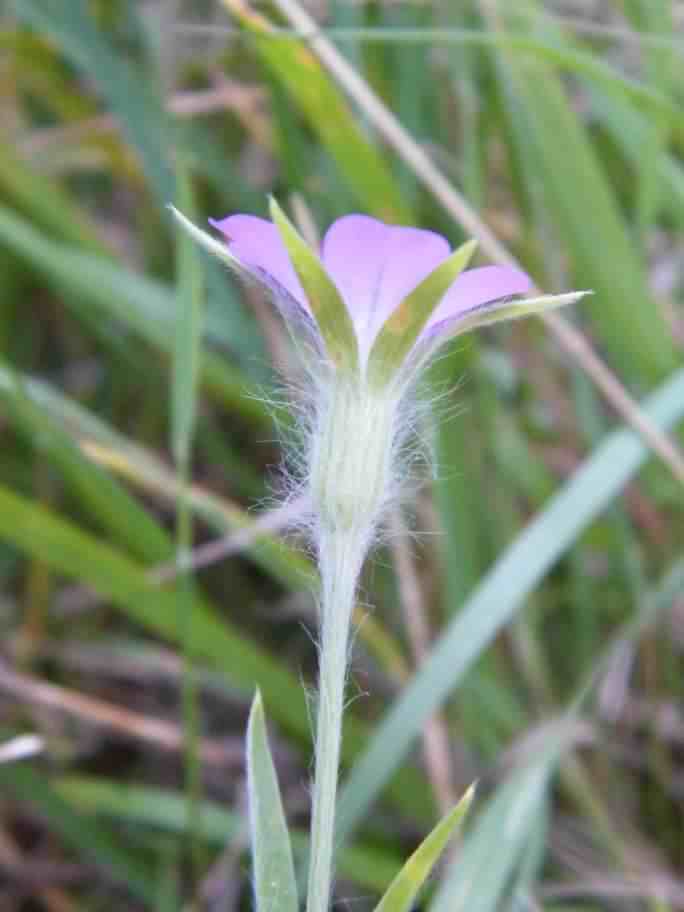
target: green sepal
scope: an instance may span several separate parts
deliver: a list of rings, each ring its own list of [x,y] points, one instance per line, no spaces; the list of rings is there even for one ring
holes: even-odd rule
[[[232,254],[228,245],[217,240],[197,226],[177,209],[169,203],[168,208],[180,227],[191,237],[202,246],[211,254],[223,261],[227,266],[242,276],[253,280],[253,273],[248,269]]]
[[[458,276],[468,264],[478,244],[472,240],[463,244],[446,260],[432,272],[401,302],[384,323],[371,349],[368,364],[368,378],[373,385],[383,386],[392,380],[403,364],[435,309]]]
[[[351,372],[358,371],[358,345],[355,330],[347,308],[336,287],[325,270],[319,258],[304,241],[274,199],[270,198],[271,217],[279,232],[306,295],[309,306],[324,341],[327,353],[337,367]]]
[[[473,800],[475,789],[474,784],[467,791],[458,804],[443,818],[409,858],[394,879],[373,912],[409,912],[413,905],[416,897],[452,837],[460,827]]]
[[[528,299],[516,300],[504,300],[480,306],[459,316],[454,326],[454,330],[450,335],[454,337],[481,327],[504,321],[535,315],[566,305],[574,303],[583,297],[594,292],[585,290],[555,295],[546,295]]]
[[[286,823],[275,769],[268,742],[261,694],[257,689],[251,708],[247,732],[247,772],[250,826],[256,912],[298,912],[298,896],[290,836]]]

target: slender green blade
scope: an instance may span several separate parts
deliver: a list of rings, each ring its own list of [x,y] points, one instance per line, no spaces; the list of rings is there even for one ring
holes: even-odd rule
[[[119,116],[123,129],[139,155],[145,172],[160,201],[167,202],[173,198],[175,183],[169,160],[171,146],[169,124],[153,80],[141,77],[112,47],[98,27],[93,14],[84,0],[72,0],[68,3],[56,5],[46,0],[22,0],[13,4],[18,17],[50,37],[90,79],[94,80],[106,99],[111,110]]]
[[[5,794],[13,795],[34,809],[68,845],[106,871],[141,901],[152,905],[156,894],[154,878],[137,857],[122,848],[115,836],[100,823],[77,811],[48,784],[44,776],[25,763],[2,763],[0,767],[0,782]]]
[[[160,589],[147,575],[143,567],[44,508],[0,486],[0,540],[10,542],[64,575],[79,580],[113,602],[135,622],[174,643],[181,641],[178,620],[181,595],[176,588]],[[192,655],[222,672],[231,684],[246,692],[258,685],[268,700],[278,721],[302,739],[308,739],[311,730],[304,692],[299,679],[242,634],[225,618],[219,619],[214,609],[198,594],[194,594],[192,606],[193,629]],[[421,796],[425,781],[406,769],[397,778],[392,791],[395,800],[418,815],[426,811]],[[367,729],[356,719],[348,718],[342,751],[345,758],[350,759],[358,753],[367,738]]]
[[[187,467],[195,422],[202,334],[203,283],[201,270],[195,246],[186,232],[179,231],[177,245],[178,271],[174,353],[172,379],[172,445],[176,462],[179,467]],[[183,169],[179,169],[179,197],[184,208],[192,212],[192,194],[188,176]]]
[[[542,755],[513,775],[498,789],[478,818],[475,826],[464,841],[455,864],[451,867],[445,880],[430,906],[430,912],[496,912],[504,907],[505,893],[511,877],[521,862],[533,833],[543,819],[549,784],[558,759],[556,745],[548,744]]]
[[[667,375],[677,364],[672,338],[666,323],[650,292],[643,260],[635,246],[619,210],[615,191],[578,116],[573,110],[557,75],[548,65],[529,56],[522,59],[505,52],[494,61],[504,105],[503,110],[513,129],[518,131],[533,162],[533,172],[551,219],[572,260],[574,273],[583,286],[592,288],[597,295],[585,308],[602,343],[624,376],[646,387]]]
[[[9,143],[0,141],[0,186],[5,196],[37,226],[59,240],[105,255],[107,250],[99,238],[96,228],[79,209],[69,194],[58,184],[30,167],[12,152]]]
[[[397,875],[376,907],[375,912],[409,912],[418,894],[447,845],[450,839],[457,833],[463,822],[474,797],[474,786],[471,786],[453,810],[444,817],[410,857]]]
[[[262,699],[257,690],[250,713],[247,734],[247,767],[249,812],[256,906],[257,912],[298,912],[298,897],[291,842],[286,822],[276,773],[268,742]]]
[[[174,834],[182,833],[185,825],[185,799],[180,793],[150,786],[79,775],[70,775],[53,781],[52,786],[57,793],[76,807],[118,821],[152,828]],[[401,866],[392,854],[367,844],[359,844],[343,849],[340,853],[338,866],[340,875],[365,888],[381,893],[392,880]],[[238,837],[243,829],[243,819],[218,803],[204,800],[201,811],[201,837],[213,847],[223,848],[228,840]],[[301,861],[308,855],[308,837],[302,830],[294,829],[291,834],[294,853]]]
[[[112,346],[112,334],[105,319],[93,324],[93,311],[122,325],[153,346],[170,356],[174,349],[173,319],[175,299],[171,289],[159,282],[132,272],[122,265],[89,253],[84,253],[49,240],[10,211],[0,207],[0,241],[63,292],[65,303],[77,317],[98,330],[104,343]],[[204,348],[200,366],[201,378],[207,389],[240,414],[259,423],[266,422],[266,409],[242,373],[231,366],[226,359]]]
[[[289,221],[275,200],[271,199],[271,214],[306,294],[309,306],[316,320],[330,357],[339,368],[348,371],[358,370],[358,347],[355,331],[347,308],[336,287],[326,272],[317,255],[312,251]]]
[[[263,63],[283,85],[334,160],[360,205],[366,210],[389,221],[411,222],[410,213],[389,167],[379,152],[365,136],[345,99],[316,58],[299,40],[274,34],[271,26],[265,18],[248,10],[239,0],[223,0],[224,5],[241,25],[253,38],[255,48]]]
[[[90,460],[97,462],[173,505],[179,494],[178,478],[157,454],[137,444],[44,381],[13,372],[0,358],[0,397],[22,397],[34,405],[36,419],[31,428],[35,443],[51,455],[70,484],[84,479],[72,480],[63,453],[56,448],[51,431],[61,426],[64,444],[77,444]],[[118,501],[120,516],[108,517],[105,512],[111,507],[105,497],[108,486],[101,473],[94,474],[86,490],[78,490],[79,497],[93,496],[101,506],[103,517],[125,537],[124,541],[138,556],[152,562],[165,559],[171,547],[170,538],[158,525],[155,533],[140,514],[129,513],[123,501]],[[310,563],[298,552],[265,531],[241,550],[283,585],[294,590],[313,584],[314,574]],[[189,494],[192,512],[217,532],[224,534],[250,528],[253,522],[245,510],[204,488],[192,487]],[[156,540],[154,553],[149,544],[142,545],[142,540],[148,531]],[[95,502],[85,501],[90,509],[95,510]],[[126,495],[125,488],[118,491]]]
[[[398,305],[383,325],[369,355],[368,372],[370,381],[378,385],[386,384],[395,375],[410,352],[433,312],[449,288],[470,261],[477,245],[476,241],[468,241],[460,247],[428,276]]]
[[[5,403],[6,413],[12,425],[31,441],[60,473],[80,502],[121,547],[140,559],[152,562],[167,560],[171,552],[171,542],[165,532],[142,506],[119,484],[98,466],[86,458],[65,432],[64,427],[35,402],[19,377],[0,361],[0,402]]]
[[[174,642],[178,642],[180,637],[177,621],[183,595],[175,588],[161,589],[151,581],[140,565],[40,506],[4,488],[0,488],[0,539],[11,542],[65,575],[89,585],[122,609],[131,619]],[[229,680],[245,691],[251,690],[257,682],[277,707],[279,720],[304,736],[308,735],[308,720],[303,692],[298,680],[231,626],[227,620],[218,618],[211,606],[197,594],[192,603],[193,628],[192,649],[195,657],[207,660],[226,674]]]

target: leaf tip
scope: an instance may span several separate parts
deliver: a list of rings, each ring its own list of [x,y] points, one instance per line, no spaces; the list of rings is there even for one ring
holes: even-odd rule
[[[460,249],[462,252],[465,259],[467,265],[472,258],[479,244],[478,240],[473,238],[467,241],[462,245]]]
[[[251,706],[250,715],[256,712],[263,711],[263,700],[260,688],[258,686],[255,691]]]
[[[476,794],[479,782],[476,779],[468,788],[459,802],[458,805],[463,807],[464,811],[468,810],[474,799]]]
[[[268,202],[269,212],[273,221],[275,222],[282,221],[287,221],[287,218],[282,208],[273,194],[268,194]]]

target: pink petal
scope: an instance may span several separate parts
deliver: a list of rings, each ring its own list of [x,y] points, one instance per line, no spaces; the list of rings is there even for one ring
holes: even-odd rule
[[[327,231],[322,244],[322,260],[343,298],[354,323],[362,354],[368,352],[378,331],[386,319],[405,297],[450,254],[449,244],[443,237],[433,232],[407,227],[390,226],[365,215],[350,215],[338,219]]]
[[[252,272],[257,280],[266,285],[277,294],[283,289],[302,307],[309,311],[306,297],[275,225],[265,219],[245,214],[236,214],[220,220],[209,219],[210,224],[224,235],[231,252],[248,270]]]
[[[430,336],[443,331],[449,331],[459,318],[485,305],[501,299],[530,292],[532,285],[531,279],[522,271],[512,267],[500,266],[488,266],[465,271],[457,278],[431,316],[422,336]]]

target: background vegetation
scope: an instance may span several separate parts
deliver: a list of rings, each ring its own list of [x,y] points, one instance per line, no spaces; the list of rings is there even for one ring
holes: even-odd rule
[[[420,429],[436,454],[437,470],[410,499],[412,540],[395,516],[388,544],[368,568],[351,684],[342,821],[346,840],[337,891],[341,908],[367,908],[439,814],[477,778],[479,793],[463,839],[423,900],[435,912],[503,910],[672,910],[684,908],[682,650],[684,646],[683,466],[676,426],[684,416],[683,323],[684,95],[681,81],[684,10],[675,0],[329,2],[313,14],[362,81],[353,83],[329,46],[308,42],[295,0],[249,9],[235,0],[18,1],[3,4],[0,61],[0,575],[1,893],[3,910],[251,908],[244,813],[243,737],[248,706],[257,682],[263,693],[289,819],[302,835],[307,829],[310,728],[305,693],[315,674],[313,574],[304,542],[282,532],[286,515],[271,507],[287,414],[278,373],[293,370],[282,328],[267,305],[178,238],[164,206],[174,200],[199,220],[240,210],[265,215],[267,192],[275,193],[310,238],[348,210],[437,229],[455,244],[476,233],[485,260],[515,254],[543,290],[595,289],[565,323],[525,321],[455,344],[433,373],[439,420]]]

